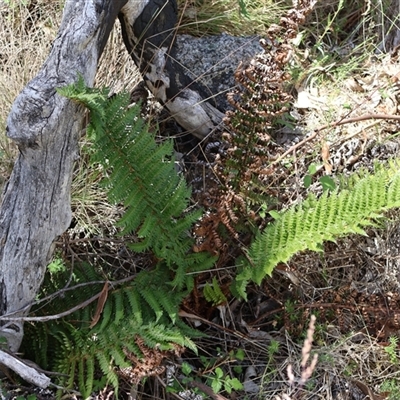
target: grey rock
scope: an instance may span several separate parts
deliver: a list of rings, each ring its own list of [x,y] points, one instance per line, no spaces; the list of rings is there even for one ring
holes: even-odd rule
[[[178,35],[176,41],[178,62],[184,66],[186,70],[186,74],[192,79],[197,80],[203,85],[209,93],[210,98],[214,98],[216,104],[210,103],[217,107],[222,112],[231,108],[226,98],[226,94],[231,91],[236,86],[234,74],[240,62],[245,62],[251,60],[253,56],[263,51],[259,43],[259,37],[255,36],[249,37],[237,37],[226,34],[222,34],[217,36],[210,36],[199,38],[188,35]]]

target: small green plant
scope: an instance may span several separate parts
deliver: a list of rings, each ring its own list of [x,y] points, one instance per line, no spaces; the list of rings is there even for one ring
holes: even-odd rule
[[[327,191],[332,191],[336,189],[336,185],[333,179],[333,178],[328,175],[322,175],[318,180],[320,183],[324,192]],[[312,163],[308,168],[308,174],[304,176],[303,183],[305,188],[309,188],[311,185],[313,181],[313,176],[317,173],[319,169],[315,163]]]
[[[290,322],[294,324],[298,322],[301,314],[299,315],[298,311],[296,309],[296,303],[291,300],[287,300],[284,305],[285,309],[285,312],[289,317]]]
[[[232,350],[227,354],[225,356],[221,357],[220,349],[217,348],[219,356],[217,357],[208,357],[201,354],[199,358],[202,364],[200,371],[195,371],[191,365],[184,361],[181,366],[181,370],[185,377],[180,384],[176,382],[172,386],[171,391],[178,391],[182,389],[181,384],[185,385],[188,385],[195,380],[205,382],[205,384],[212,388],[213,392],[217,394],[223,391],[227,392],[229,394],[234,390],[243,390],[243,385],[237,377],[233,377],[224,370],[223,364],[232,362],[243,361],[245,356],[244,349]],[[242,369],[239,365],[235,365],[233,371],[238,374],[242,374]]]
[[[389,355],[390,360],[392,364],[397,365],[399,364],[399,357],[396,351],[397,351],[398,347],[398,342],[399,340],[397,336],[390,336],[389,339],[389,345],[385,347],[384,348],[385,352]]]
[[[267,215],[267,211],[269,206],[268,205],[266,202],[262,202],[264,203],[260,204],[260,207],[258,211],[259,216],[263,219],[265,219]]]
[[[384,397],[388,400],[398,400],[400,397],[400,385],[398,380],[396,379],[388,379],[384,381],[380,387],[380,392],[384,392],[389,394],[388,397]]]
[[[343,371],[343,374],[348,377],[352,377],[355,374],[359,367],[357,361],[353,360],[349,360]]]
[[[207,382],[212,388],[214,393],[218,394],[222,389],[226,391],[229,395],[233,390],[239,390],[243,389],[242,383],[236,378],[231,378],[229,375],[225,374],[221,367],[217,367],[208,377]]]
[[[56,274],[61,273],[66,271],[66,267],[62,259],[60,258],[54,258],[52,262],[47,267],[50,274]]]
[[[228,357],[231,367],[233,362],[233,372],[238,376],[242,374],[243,372],[243,367],[241,364],[244,360],[246,356],[246,354],[244,350],[240,348],[235,350],[231,350],[228,355]],[[236,389],[234,390],[238,390],[240,389]]]
[[[274,362],[276,355],[279,351],[280,350],[280,346],[279,342],[275,340],[271,340],[271,341],[267,348],[267,360],[266,364],[262,378],[262,381],[265,383],[273,380],[275,376],[277,371],[275,367],[275,362]]]
[[[279,342],[275,340],[271,340],[271,341],[267,348],[268,357],[268,361],[267,365],[270,365],[273,361],[275,356],[278,352],[280,348],[280,346]]]

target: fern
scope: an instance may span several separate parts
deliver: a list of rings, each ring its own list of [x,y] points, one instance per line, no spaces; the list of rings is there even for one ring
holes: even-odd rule
[[[83,397],[88,398],[93,390],[95,369],[100,369],[107,378],[107,383],[113,386],[118,394],[119,380],[119,371],[132,366],[123,349],[125,349],[140,360],[145,356],[134,340],[141,337],[146,346],[163,351],[174,350],[176,345],[197,351],[191,338],[202,334],[185,325],[177,316],[178,307],[186,293],[172,291],[167,279],[169,272],[164,268],[157,269],[140,273],[135,281],[110,291],[102,313],[102,319],[90,330],[90,325],[96,306],[95,304],[73,313],[68,319],[27,326],[26,337],[38,336],[41,340],[35,340],[33,348],[31,341],[26,343],[25,354],[39,361],[50,361],[42,365],[67,375],[67,378],[60,378],[58,383],[68,389],[77,384]],[[74,282],[79,281],[88,276],[94,281],[99,281],[102,275],[100,271],[96,274],[93,267],[86,265],[84,268],[75,268]],[[88,287],[80,288],[66,294],[69,308],[86,298]],[[98,293],[101,289],[100,284],[90,290]],[[48,354],[54,351],[51,358]]]
[[[86,132],[93,142],[91,150],[93,162],[101,164],[106,172],[102,184],[107,188],[110,201],[124,204],[125,212],[119,223],[123,234],[135,232],[140,241],[130,245],[135,251],[152,250],[159,262],[152,271],[141,271],[134,281],[121,287],[110,290],[98,323],[91,329],[92,318],[95,313],[95,304],[78,311],[67,319],[47,323],[44,337],[40,342],[46,345],[39,349],[40,359],[48,361],[48,349],[57,349],[52,368],[69,376],[58,382],[70,389],[78,384],[83,397],[89,397],[93,389],[95,369],[100,369],[118,394],[119,374],[123,369],[136,367],[128,355],[137,360],[147,357],[143,350],[152,349],[157,352],[175,351],[177,347],[197,350],[191,338],[199,334],[178,319],[179,305],[193,287],[193,273],[213,266],[214,259],[206,253],[192,253],[194,241],[189,233],[193,223],[197,221],[201,211],[188,212],[190,191],[185,182],[175,171],[172,141],[158,145],[139,115],[139,106],[129,107],[129,95],[125,93],[109,98],[107,89],[91,89],[86,87],[81,77],[76,84],[60,89],[59,93],[86,106],[90,111],[90,121]],[[90,282],[101,281],[103,275],[92,266],[87,265],[83,268],[75,268],[73,281],[89,283],[84,288],[66,292],[65,303],[71,308],[101,290],[101,285],[89,285]],[[51,292],[59,279],[49,279],[42,290]],[[57,313],[55,304],[35,312]],[[67,270],[63,269],[59,277],[67,275]]]
[[[124,204],[126,211],[119,222],[124,235],[135,231],[141,241],[130,245],[134,251],[152,250],[158,259],[162,260],[166,267],[174,271],[175,275],[172,285],[179,290],[191,285],[188,273],[210,267],[214,260],[204,253],[189,254],[193,245],[193,240],[188,234],[191,227],[200,217],[201,211],[187,212],[191,192],[182,178],[175,172],[173,146],[171,140],[158,145],[139,115],[139,105],[129,107],[129,94],[125,93],[109,98],[107,89],[91,89],[86,86],[80,77],[77,83],[58,90],[59,93],[86,106],[90,111],[91,120],[87,128],[87,134],[93,141],[94,150],[93,161],[101,164],[110,172],[102,183],[107,187],[110,201]]]
[[[262,233],[257,236],[248,251],[248,260],[241,260],[241,270],[237,276],[233,288],[234,293],[245,298],[245,287],[250,280],[260,284],[264,277],[271,274],[275,266],[279,263],[289,261],[292,256],[301,251],[307,250],[320,251],[324,241],[333,241],[342,236],[350,234],[366,234],[364,228],[375,225],[377,220],[383,217],[383,213],[390,209],[400,207],[400,160],[393,160],[385,168],[377,167],[374,174],[361,173],[352,177],[349,183],[343,189],[330,193],[326,192],[318,199],[312,194],[302,203],[278,214],[273,222],[268,225]]]

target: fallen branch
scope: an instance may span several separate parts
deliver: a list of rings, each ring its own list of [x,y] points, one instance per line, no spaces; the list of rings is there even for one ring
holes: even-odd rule
[[[31,367],[10,354],[0,350],[0,364],[2,364],[9,368],[15,372],[26,381],[37,386],[41,388],[47,388],[51,382],[50,378]]]
[[[368,120],[373,119],[400,120],[400,115],[386,114],[368,114],[365,115],[343,119],[324,125],[314,131],[314,133],[300,142],[293,146],[284,153],[276,160],[271,164],[273,165],[278,163],[288,155],[316,137],[322,130],[333,127],[344,125],[350,123]]]
[[[29,321],[44,322],[61,318],[71,314],[76,311],[80,309],[85,307],[93,302],[98,298],[99,298],[102,293],[103,292],[99,292],[99,293],[93,296],[87,300],[80,304],[64,312],[58,314],[46,316],[36,317],[10,317],[0,316],[0,320],[5,321]],[[6,327],[3,326],[0,330],[1,333],[1,329]]]
[[[85,287],[89,285],[100,284],[104,285],[107,281],[111,286],[109,289],[113,288],[118,285],[132,281],[137,275],[133,275],[126,278],[119,280],[110,282],[105,280],[99,281],[86,282],[75,285],[71,287],[65,287],[41,299],[32,302],[26,305],[20,309],[13,312],[8,313],[2,316],[0,316],[0,320],[21,320],[25,321],[27,319],[21,318],[14,318],[16,317],[10,318],[14,315],[29,309],[34,305],[37,305],[45,301],[50,301],[64,293],[81,287]],[[100,294],[96,294],[95,298],[88,299],[91,300],[87,305],[91,302],[95,300]]]

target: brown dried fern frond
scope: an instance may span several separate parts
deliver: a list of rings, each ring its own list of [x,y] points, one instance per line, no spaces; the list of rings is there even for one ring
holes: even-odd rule
[[[171,358],[173,356],[181,356],[184,350],[183,347],[176,344],[173,345],[173,350],[167,351],[148,347],[145,343],[143,339],[137,336],[135,342],[138,348],[143,355],[143,357],[139,358],[126,348],[123,349],[124,353],[129,361],[132,363],[132,367],[120,368],[118,374],[125,379],[130,382],[137,385],[144,377],[155,376],[162,374],[166,369],[162,363],[165,359]]]
[[[272,167],[271,163],[279,154],[279,148],[271,139],[278,118],[289,110],[292,97],[287,89],[290,76],[287,71],[287,66],[291,58],[292,50],[291,40],[297,36],[299,24],[303,23],[315,4],[315,0],[293,0],[293,7],[281,19],[279,24],[271,26],[266,33],[266,38],[259,41],[264,51],[256,56],[248,63],[239,65],[234,75],[239,87],[227,96],[228,101],[234,107],[234,111],[228,111],[224,120],[226,130],[222,135],[226,148],[223,154],[216,159],[213,170],[219,184],[208,189],[205,201],[200,200],[208,211],[197,229],[197,234],[201,233],[199,250],[210,250],[214,253],[223,247],[224,241],[221,237],[220,227],[224,226],[231,237],[235,240],[239,239],[238,222],[248,221],[255,218],[254,209],[274,198],[276,194],[269,186],[270,178],[275,172],[277,167]]]

